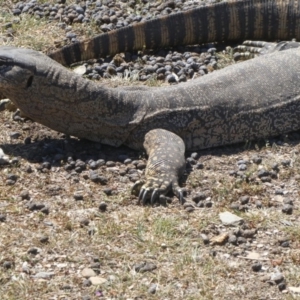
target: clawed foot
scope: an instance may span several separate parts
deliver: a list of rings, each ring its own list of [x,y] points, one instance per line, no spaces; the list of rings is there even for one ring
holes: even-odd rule
[[[243,43],[243,45],[236,46],[234,49],[235,54],[234,55],[234,60],[238,61],[239,60],[243,60],[247,59],[252,58],[258,55],[263,55],[278,51],[281,51],[289,49],[296,48],[300,47],[300,43],[296,42],[295,40],[289,41],[283,41],[276,43],[267,42],[263,41],[254,41],[248,40]]]
[[[154,178],[149,178],[145,181],[137,181],[132,188],[132,193],[138,195],[138,204],[146,205],[149,200],[151,205],[153,205],[157,202],[161,202],[160,198],[165,195],[172,190],[173,192],[178,198],[181,204],[185,203],[184,202],[185,190],[179,187],[178,183],[176,178],[172,179],[165,176],[158,179]]]

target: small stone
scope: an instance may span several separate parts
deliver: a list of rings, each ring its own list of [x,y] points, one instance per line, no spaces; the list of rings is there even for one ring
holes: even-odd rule
[[[45,206],[44,204],[40,203],[31,203],[28,205],[28,209],[31,211],[35,211],[43,209]]]
[[[253,264],[252,267],[251,267],[254,272],[257,272],[261,270],[262,266],[263,265],[259,262],[257,262]]]
[[[93,276],[88,279],[91,281],[92,285],[100,285],[108,281],[105,279],[105,278],[97,276]]]
[[[238,217],[238,216],[226,211],[226,212],[221,213],[220,212],[219,217],[221,221],[224,225],[237,225],[242,223],[245,221],[242,218]]]
[[[2,265],[3,265],[3,268],[7,269],[11,269],[13,265],[14,264],[10,261],[4,261]]]
[[[34,248],[30,248],[27,252],[29,254],[35,255],[38,254],[39,250],[38,252],[38,248],[32,247]]]
[[[248,204],[250,199],[250,197],[246,195],[241,197],[240,196],[239,200],[242,205]]]
[[[210,240],[208,236],[205,234],[200,234],[200,236],[202,239],[204,244],[209,244]]]
[[[205,207],[209,208],[213,206],[213,202],[212,201],[208,199],[209,200],[205,200],[204,203]]]
[[[277,273],[272,274],[270,280],[276,282],[274,283],[278,284],[284,280],[284,276],[280,273],[279,272]]]
[[[237,210],[238,211],[240,207],[240,204],[236,202],[234,202],[230,204],[230,209],[235,210]]]
[[[9,164],[9,157],[7,155],[6,156],[4,152],[0,147],[0,165],[4,165]]]
[[[85,268],[81,271],[81,275],[86,278],[94,277],[98,276],[97,275],[93,269],[89,268]]]
[[[262,162],[262,158],[258,156],[253,156],[252,159],[253,163],[258,164],[260,164]]]
[[[99,206],[99,210],[103,212],[105,212],[107,209],[107,203],[103,202],[101,202]]]
[[[284,198],[283,200],[283,204],[286,204],[293,205],[293,200],[288,198]]]
[[[241,231],[241,236],[245,238],[253,238],[257,231],[255,230],[257,229],[246,229],[248,230]]]
[[[85,279],[83,282],[83,286],[88,287],[92,285],[91,281],[89,279]]]
[[[237,243],[237,238],[234,234],[230,234],[232,235],[229,235],[228,239],[228,243],[233,244],[231,245],[236,245]]]
[[[52,278],[55,274],[54,272],[40,272],[31,277],[35,278],[44,279],[48,279]]]
[[[148,293],[151,294],[155,294],[156,293],[157,285],[158,284],[151,284],[151,285],[148,290]]]
[[[18,139],[21,135],[21,133],[17,132],[11,132],[9,135],[11,139]]]
[[[239,170],[239,171],[243,171],[247,170],[247,165],[245,164],[241,164],[238,166]]]
[[[75,192],[73,196],[76,201],[83,200],[83,197],[82,192],[78,191],[76,192]]]
[[[237,243],[240,244],[246,243],[248,241],[243,237],[238,237],[237,239]]]
[[[206,197],[207,197],[205,193],[200,192],[196,194],[192,197],[192,200],[196,203],[197,203],[206,199]]]
[[[193,212],[195,209],[194,207],[190,206],[189,206],[185,208],[185,211],[189,213]]]
[[[278,288],[281,292],[282,291],[286,289],[286,283],[284,282],[282,282],[278,284]]]
[[[108,196],[112,195],[112,189],[109,187],[105,188],[104,187],[103,192]]]
[[[0,214],[0,222],[5,222],[6,220],[6,216],[4,214]]]
[[[262,206],[263,206],[261,201],[257,200],[256,202],[255,200],[255,204],[257,208],[262,208]]]
[[[18,177],[17,175],[9,173],[9,174],[6,175],[7,180],[17,181]]]
[[[282,209],[282,212],[286,214],[291,215],[293,212],[293,206],[289,204],[285,204]]]
[[[158,267],[153,263],[141,262],[143,263],[140,263],[136,265],[135,264],[135,268],[134,266],[136,272],[138,272],[142,273],[155,270]]]
[[[9,179],[8,178],[5,182],[7,186],[8,185],[11,186],[15,184],[16,182],[16,181]]]
[[[49,208],[45,206],[46,207],[44,207],[40,210],[43,214],[48,215],[49,213]]]
[[[291,160],[287,159],[286,159],[282,161],[281,164],[286,167],[290,166],[291,162]]]
[[[28,191],[26,190],[25,190],[21,192],[20,195],[21,199],[24,200],[30,200],[30,196]]]
[[[265,170],[266,169],[262,169],[258,171],[257,176],[260,178],[269,176],[269,171]]]
[[[90,222],[89,219],[83,218],[85,219],[80,220],[80,226],[83,227],[88,226]]]
[[[44,243],[48,243],[49,239],[49,237],[45,235],[45,236],[40,237],[39,241],[41,241],[39,242],[46,244]]]
[[[167,245],[164,243],[162,243],[161,246],[162,249],[167,249]]]

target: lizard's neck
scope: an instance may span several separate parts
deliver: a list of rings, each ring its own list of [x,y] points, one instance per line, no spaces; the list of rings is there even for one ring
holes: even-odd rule
[[[135,113],[139,106],[137,102],[128,97],[127,93],[121,89],[108,88],[83,78],[64,68],[55,66],[48,68],[47,72],[41,72],[37,71],[29,87],[25,89],[14,90],[10,92],[8,96],[28,117],[53,129],[67,134],[102,142],[111,145],[118,146],[124,142],[135,123]]]

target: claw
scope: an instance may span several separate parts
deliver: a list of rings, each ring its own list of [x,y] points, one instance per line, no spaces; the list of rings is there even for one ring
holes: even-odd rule
[[[155,189],[152,194],[151,199],[150,201],[152,206],[153,206],[159,195],[158,190],[159,189]]]
[[[131,189],[131,194],[135,195],[137,196],[139,191],[140,191],[142,186],[144,183],[145,182],[141,180],[137,180],[139,181],[136,181]]]
[[[145,205],[146,205],[147,197],[149,193],[149,190],[146,189],[144,192],[142,199],[142,204]]]
[[[184,203],[184,193],[181,189],[178,193],[178,197],[181,204],[183,205]]]
[[[140,204],[141,199],[142,201],[143,195],[145,191],[142,187],[139,193],[138,200],[138,204]]]

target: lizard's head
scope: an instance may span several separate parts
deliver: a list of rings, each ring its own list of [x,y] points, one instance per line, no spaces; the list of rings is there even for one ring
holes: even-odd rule
[[[15,91],[26,91],[31,84],[36,73],[37,59],[39,59],[39,53],[35,51],[27,49],[18,48],[12,47],[4,46],[0,48],[0,94],[8,97]]]

